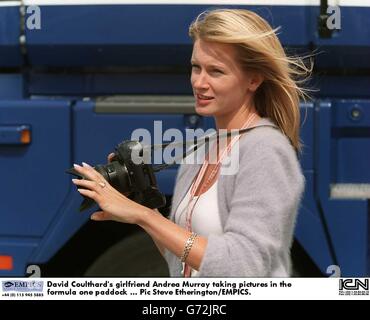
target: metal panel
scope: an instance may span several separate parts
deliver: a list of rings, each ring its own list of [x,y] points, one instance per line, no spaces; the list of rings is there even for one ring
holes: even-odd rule
[[[20,31],[20,21],[19,6],[0,6],[0,67],[11,67],[20,66],[22,62],[20,47],[19,43]]]
[[[92,96],[115,95],[119,94],[140,95],[148,95],[159,94],[164,95],[175,94],[179,95],[184,94],[192,95],[192,89],[190,83],[190,76],[186,72],[177,74],[175,73],[152,73],[148,72],[140,73],[99,73],[86,74],[82,73],[69,73],[65,74],[61,73],[35,73],[30,74],[28,89],[31,95],[65,95]]]
[[[0,74],[0,99],[5,100],[12,99],[16,99],[18,100],[23,98],[23,75],[21,74],[12,74],[2,73],[4,74]]]
[[[139,114],[145,113],[152,114],[195,114],[195,100],[193,96],[120,96],[98,99],[96,102],[95,112],[100,113],[125,113],[130,114],[134,113]]]
[[[310,171],[304,171],[306,181],[305,192],[302,204],[301,204],[295,230],[295,237],[305,250],[310,257],[321,270],[324,275],[328,266],[334,263],[330,254],[330,250],[324,228],[319,214],[317,208],[314,190],[314,172]]]
[[[71,159],[70,146],[71,137],[70,126],[70,103],[66,101],[25,101],[0,101],[0,126],[6,126],[29,125],[32,129],[32,143],[25,145],[0,145],[0,171],[3,183],[0,188],[1,192],[0,211],[0,235],[5,236],[24,236],[40,237],[45,233],[51,222],[56,215],[68,191],[69,183],[68,177],[64,173],[65,168],[69,167]]]
[[[37,244],[36,239],[30,239],[14,238],[10,241],[6,239],[0,237],[0,255],[10,255],[13,259],[13,270],[0,270],[0,277],[19,276],[24,277],[26,273],[26,267],[29,262],[29,258],[32,252],[36,248]]]
[[[370,158],[370,100],[334,100],[333,103],[331,137],[332,135],[332,151],[335,161],[332,166],[331,182],[336,183],[359,184],[370,183],[370,172],[369,168]]]
[[[368,205],[367,200],[340,200],[330,199],[330,186],[332,177],[331,170],[332,164],[340,160],[333,151],[332,144],[333,107],[334,103],[331,101],[317,101],[315,112],[315,159],[316,177],[314,186],[318,202],[318,209],[322,206],[322,223],[327,226],[328,234],[328,240],[332,245],[334,255],[341,269],[343,276],[363,276],[367,274],[367,267],[368,229],[367,230],[368,212]]]
[[[40,30],[26,30],[27,46],[30,60],[32,65],[64,66],[115,66],[170,65],[174,66],[188,64],[191,50],[191,40],[188,36],[188,27],[199,13],[210,8],[206,5],[188,5],[93,5],[85,6],[81,5],[67,6],[41,6],[42,16],[42,26]],[[271,22],[274,27],[283,26],[283,31],[279,35],[285,45],[294,46],[307,46],[310,42],[310,29],[307,23],[310,7],[300,6],[227,6],[231,7],[241,7],[255,10]]]

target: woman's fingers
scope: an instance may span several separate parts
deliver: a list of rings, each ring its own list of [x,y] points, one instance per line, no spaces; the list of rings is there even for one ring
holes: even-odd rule
[[[116,155],[114,153],[110,153],[107,158],[108,162],[111,162],[113,157]]]
[[[104,181],[104,177],[99,173],[91,166],[86,163],[82,162],[83,166],[82,166],[75,164],[73,165],[76,171],[77,171],[90,180],[93,180]]]
[[[78,189],[78,192],[85,196],[86,196],[96,201],[98,196],[97,192],[91,190],[83,189]]]
[[[98,183],[99,182],[94,181],[79,179],[72,179],[72,181],[75,185],[87,188],[91,190],[97,191],[97,190],[103,186]]]
[[[96,221],[100,221],[113,220],[111,215],[104,211],[97,211],[91,215],[90,219]]]
[[[92,167],[83,163],[83,166],[75,165],[74,166],[77,172],[81,174],[86,179],[72,179],[73,183],[77,185],[80,194],[93,200],[99,205],[101,211],[95,213],[91,216],[91,220],[100,221],[110,220],[128,223],[136,223],[138,214],[142,214],[142,209],[140,206],[140,212],[138,207],[139,205],[126,197],[108,183],[101,174],[100,174]]]

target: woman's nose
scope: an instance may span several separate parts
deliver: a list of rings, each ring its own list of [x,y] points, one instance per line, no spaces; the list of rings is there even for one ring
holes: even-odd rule
[[[199,89],[208,88],[209,86],[208,81],[206,75],[202,72],[198,74],[193,76],[193,86],[195,89]]]

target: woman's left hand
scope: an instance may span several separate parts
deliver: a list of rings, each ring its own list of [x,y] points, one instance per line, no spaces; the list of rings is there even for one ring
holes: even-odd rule
[[[129,199],[115,189],[105,180],[103,176],[92,167],[84,162],[82,166],[74,165],[75,170],[89,180],[81,179],[72,179],[72,182],[76,185],[84,189],[79,188],[78,191],[84,196],[91,198],[98,204],[102,211],[95,212],[91,217],[92,220],[102,221],[105,220],[111,220],[133,224],[137,224],[146,211],[151,210]]]

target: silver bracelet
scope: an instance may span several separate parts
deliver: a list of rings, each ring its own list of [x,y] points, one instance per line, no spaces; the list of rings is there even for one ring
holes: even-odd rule
[[[187,240],[185,244],[183,252],[181,258],[180,257],[181,262],[185,262],[187,258],[194,243],[195,239],[197,236],[198,235],[194,232],[193,231]]]

